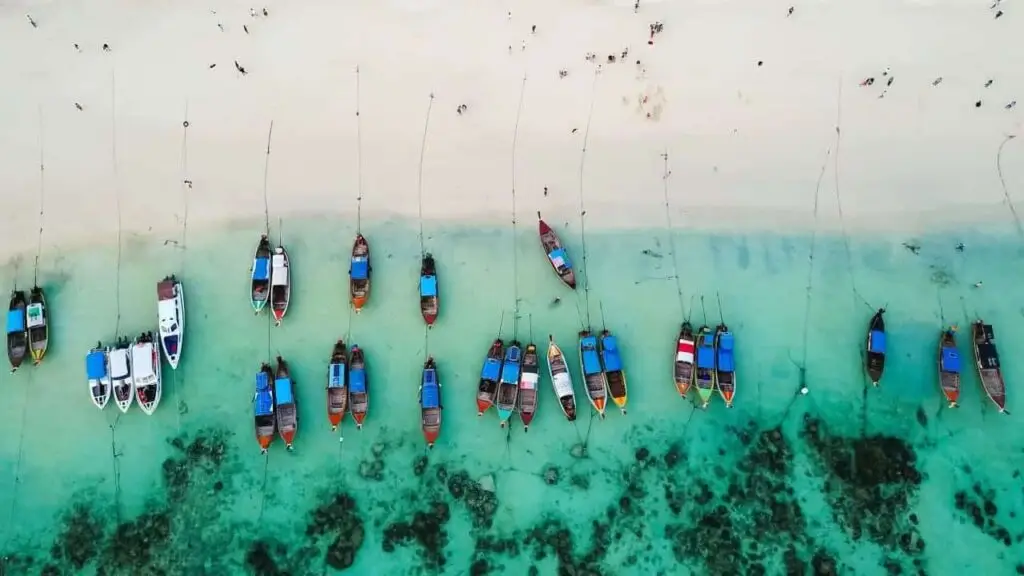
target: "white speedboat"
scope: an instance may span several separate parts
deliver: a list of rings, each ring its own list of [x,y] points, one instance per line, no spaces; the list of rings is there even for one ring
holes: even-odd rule
[[[152,415],[160,401],[162,392],[160,355],[153,341],[153,332],[147,332],[140,335],[136,340],[131,350],[132,368],[132,378],[134,382],[136,395],[141,409],[148,415]]]
[[[127,339],[122,337],[117,342],[114,347],[107,349],[107,367],[114,399],[117,406],[122,412],[126,412],[133,402],[134,394],[134,388],[130,361],[131,347]]]
[[[182,349],[184,330],[184,308],[183,287],[181,282],[173,274],[157,284],[158,299],[158,324],[161,348],[171,368],[176,369],[178,365]]]
[[[90,393],[93,403],[101,410],[105,408],[111,396],[111,381],[108,368],[107,351],[97,342],[97,346],[89,351],[86,356],[86,371]]]
[[[568,421],[575,421],[577,416],[574,389],[569,370],[562,352],[553,339],[549,334],[549,345],[547,355],[550,378],[561,408]]]

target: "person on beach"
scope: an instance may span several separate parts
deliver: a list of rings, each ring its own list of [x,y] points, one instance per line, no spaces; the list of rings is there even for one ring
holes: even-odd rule
[[[36,21],[29,14],[25,14],[28,21],[32,26],[33,28],[37,28],[38,27]]]

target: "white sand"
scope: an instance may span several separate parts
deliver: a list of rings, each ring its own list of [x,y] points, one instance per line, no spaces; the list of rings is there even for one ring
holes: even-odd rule
[[[288,1],[268,4],[269,16],[250,17],[247,2],[0,1],[0,172],[3,176],[2,251],[33,250],[38,226],[40,108],[44,146],[47,246],[111,239],[116,228],[115,193],[119,192],[126,231],[173,231],[182,212],[182,122],[188,104],[188,176],[193,182],[189,227],[263,216],[264,151],[269,122],[275,121],[268,188],[272,218],[302,213],[355,215],[357,193],[356,66],[361,70],[363,217],[417,216],[418,167],[430,92],[435,94],[426,142],[422,189],[424,218],[508,222],[512,181],[512,143],[522,78],[528,77],[518,133],[516,185],[523,220],[540,208],[556,220],[571,220],[578,211],[581,150],[593,101],[584,180],[588,225],[662,225],[662,150],[669,149],[677,226],[808,226],[822,162],[828,161],[821,189],[821,225],[836,225],[835,160],[847,226],[918,227],[942,222],[957,225],[988,218],[1011,222],[996,169],[997,150],[1008,134],[1020,134],[1024,112],[1024,5],[1008,0],[998,20],[986,1],[907,2],[868,0],[798,4],[787,18],[788,2],[739,1],[723,2],[643,1],[636,15],[631,0],[515,1],[426,0]],[[1010,195],[1024,193],[1024,137],[1006,143],[1001,164]],[[648,46],[648,24],[661,20],[665,30]],[[595,65],[583,60],[590,51],[604,64],[595,84]],[[626,63],[607,64],[605,60],[629,47]],[[896,80],[881,100],[887,66]],[[116,119],[116,180],[112,151],[112,118]],[[838,154],[835,128],[840,107],[842,137]],[[868,75],[877,79],[872,87],[857,86]],[[245,77],[234,70],[235,59],[249,71]]]

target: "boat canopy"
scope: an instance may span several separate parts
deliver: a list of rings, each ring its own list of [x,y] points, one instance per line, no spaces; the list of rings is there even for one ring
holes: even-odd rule
[[[713,347],[708,344],[708,338],[703,335],[701,345],[697,350],[697,361],[696,363],[698,368],[711,370],[715,368],[715,351]]]
[[[518,361],[518,353],[513,357],[508,357],[502,368],[501,375],[501,382],[509,384],[518,384],[521,370]]]
[[[264,281],[268,280],[270,277],[269,259],[265,257],[259,257],[255,259],[252,277],[253,280]]]
[[[420,293],[422,297],[432,297],[437,296],[437,279],[436,275],[423,275],[420,280]]]
[[[179,338],[179,334],[171,334],[163,337],[163,341],[166,348],[167,354],[170,356],[174,356],[178,354]]]
[[[284,286],[288,284],[288,266],[284,254],[275,254],[273,257],[273,265],[272,284],[276,286]]]
[[[721,372],[735,372],[734,355],[731,346],[728,348],[720,347],[718,351],[717,362],[717,369]],[[725,340],[725,335],[723,335],[722,340]],[[730,337],[729,335],[731,342],[731,334]]]
[[[524,372],[521,379],[520,384],[522,389],[529,390],[535,390],[539,381],[539,374],[532,372]]]
[[[886,336],[884,332],[877,330],[873,330],[870,332],[869,343],[869,352],[885,354],[886,350]]]
[[[436,379],[436,371],[433,369],[424,370],[423,377],[423,385],[421,391],[421,402],[422,408],[440,408],[440,397],[439,390]]]
[[[574,392],[571,379],[567,373],[563,371],[564,372],[555,372],[552,377],[552,381],[557,394],[560,398],[570,396],[574,396]]]
[[[571,263],[567,254],[563,248],[560,247],[553,250],[549,253],[549,258],[554,266],[557,268],[571,268]]]
[[[43,305],[40,303],[33,303],[28,306],[27,310],[28,328],[37,328],[45,325],[45,318],[43,314]]]
[[[269,375],[265,372],[260,370],[256,375],[255,416],[265,416],[273,414],[273,397],[269,385]]]
[[[943,347],[941,353],[941,367],[942,371],[952,373],[959,373],[961,369],[960,357],[955,347]]]
[[[154,347],[152,343],[148,342],[142,342],[135,345],[132,356],[132,371],[133,379],[136,383],[147,384],[147,380],[151,379],[155,379],[154,364]]]
[[[483,366],[481,373],[481,379],[493,381],[497,381],[500,375],[502,363],[498,360],[493,358],[487,358]]]
[[[982,369],[999,369],[1000,365],[997,351],[995,345],[990,343],[981,343],[977,345],[977,353]]]
[[[368,258],[365,256],[352,256],[350,276],[352,280],[365,280],[368,278],[369,268]]]
[[[7,333],[9,334],[19,332],[23,332],[25,329],[25,311],[21,308],[13,310],[9,310],[7,317]]]
[[[158,300],[162,301],[167,300],[173,300],[176,296],[176,283],[171,280],[165,280],[158,283],[157,287],[158,295]]]
[[[366,393],[367,390],[366,385],[366,371],[362,367],[357,369],[352,369],[349,374],[349,388],[351,393]]]
[[[694,362],[694,355],[695,347],[693,342],[686,340],[678,340],[677,347],[676,362],[683,362],[691,364]]]
[[[329,382],[328,386],[332,388],[344,388],[346,384],[345,364],[333,363],[329,367]]]
[[[994,333],[993,326],[989,324],[982,324],[982,333],[984,337],[989,340],[994,340]]]
[[[605,371],[622,371],[622,364],[617,345],[617,340],[615,336],[608,335],[602,338],[602,358],[604,362]]]
[[[290,378],[284,377],[282,378],[276,378],[275,383],[276,400],[278,405],[290,404],[294,403],[294,399],[292,391],[292,383]]]
[[[86,371],[88,380],[99,380],[107,376],[106,355],[102,350],[93,350],[88,353],[86,357]]]
[[[600,359],[596,349],[597,339],[593,336],[587,336],[581,339],[581,353],[584,375],[590,375],[600,373],[601,369]]]
[[[732,351],[734,348],[734,337],[732,333],[726,332],[722,332],[719,337],[719,349],[721,350]]]
[[[129,350],[122,348],[110,350],[108,359],[109,363],[109,371],[112,378],[116,380],[121,380],[126,378],[130,375],[129,368]]]

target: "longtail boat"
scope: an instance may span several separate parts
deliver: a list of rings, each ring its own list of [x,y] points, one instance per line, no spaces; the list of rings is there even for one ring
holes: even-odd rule
[[[184,324],[184,311],[183,284],[172,274],[158,283],[157,287],[158,303],[158,328],[161,347],[171,369],[177,369],[183,346]]]
[[[623,416],[627,413],[626,408],[628,396],[627,382],[619,349],[617,343],[617,338],[607,330],[603,330],[600,339],[600,348],[602,364],[606,377],[608,389],[613,401],[619,408]]]
[[[422,257],[421,270],[419,285],[420,301],[421,313],[428,327],[433,325],[436,320],[439,313],[439,293],[435,262],[431,254],[427,253]]]
[[[538,211],[538,225],[541,244],[545,254],[555,272],[563,283],[572,289],[576,289],[576,281],[571,262],[557,234],[542,218]]]
[[[441,396],[441,385],[438,377],[435,360],[429,356],[424,365],[419,392],[419,401],[421,408],[421,424],[423,433],[428,449],[432,449],[438,438],[441,429],[443,408]]]
[[[352,415],[356,423],[357,429],[361,430],[368,411],[368,380],[363,350],[358,345],[352,345],[349,369],[349,404]]]
[[[675,386],[680,396],[685,398],[693,383],[695,371],[695,358],[696,342],[692,325],[688,321],[683,323],[677,339],[674,361],[674,376]]]
[[[262,454],[266,454],[276,434],[276,423],[274,409],[274,374],[270,365],[264,362],[255,377],[254,418],[255,434]]]
[[[7,348],[8,356],[12,369],[13,374],[22,364],[28,352],[28,344],[26,322],[26,313],[27,303],[24,291],[14,290],[11,295],[7,320]]]
[[[961,362],[955,339],[955,326],[948,329],[943,329],[940,335],[938,350],[938,359],[939,387],[948,402],[950,408],[958,407],[961,379]]]
[[[101,410],[105,408],[111,396],[111,383],[107,360],[107,350],[98,342],[96,346],[86,354],[86,372],[91,398],[95,406]]]
[[[527,432],[536,412],[538,405],[539,362],[536,344],[529,343],[523,356],[522,369],[519,385],[519,413],[524,426],[524,432]]]
[[[984,323],[981,319],[972,324],[973,345],[979,379],[986,394],[997,407],[1000,413],[1006,413],[1005,404],[1005,383],[1003,377],[999,358],[995,343],[993,326]]]
[[[872,317],[867,331],[865,365],[867,373],[874,386],[878,386],[884,370],[886,347],[886,338],[885,325],[883,315],[886,309],[880,308]]]
[[[334,346],[332,352],[328,368],[326,393],[327,397],[327,410],[332,432],[337,430],[347,410],[349,397],[348,378],[348,364],[347,349],[343,340],[339,339]]]
[[[272,250],[267,235],[263,233],[255,251],[251,273],[251,304],[256,314],[263,310],[269,300],[271,279],[271,262]]]
[[[503,429],[516,408],[521,370],[521,351],[519,341],[512,340],[506,349],[499,382],[497,396],[495,404],[499,413],[500,425]]]
[[[350,299],[354,310],[359,313],[366,304],[370,296],[372,267],[370,263],[370,251],[367,240],[361,234],[357,234],[352,249],[349,273],[350,277]]]
[[[274,385],[274,396],[277,430],[285,443],[287,450],[292,450],[298,424],[297,399],[295,395],[294,383],[290,376],[290,372],[284,359],[279,355],[276,360],[277,364]]]
[[[143,412],[148,415],[153,415],[162,398],[162,365],[158,345],[154,342],[153,332],[144,332],[137,337],[131,349],[131,377],[135,390],[136,399]]]
[[[290,303],[291,289],[289,269],[290,265],[288,254],[283,246],[278,246],[272,257],[271,292],[271,303],[275,324],[279,326],[287,312]]]
[[[707,409],[715,388],[716,354],[714,342],[714,335],[706,324],[700,328],[697,337],[697,350],[695,384],[699,397],[702,403],[701,408]]]
[[[48,312],[45,295],[42,288],[35,285],[31,290],[29,296],[29,303],[26,310],[28,335],[28,347],[35,366],[41,363],[47,351],[48,343]]]
[[[497,393],[499,380],[501,375],[502,361],[504,357],[504,344],[500,338],[496,338],[489,349],[482,368],[477,394],[477,402],[478,416],[482,416],[494,403]]]
[[[126,413],[134,401],[135,395],[135,390],[131,372],[132,361],[131,356],[131,344],[126,337],[119,337],[114,346],[107,349],[107,363],[113,397],[118,408],[122,413]]]
[[[720,394],[726,404],[726,408],[732,408],[736,386],[735,362],[734,353],[734,336],[729,330],[728,326],[723,323],[717,326],[715,335],[716,367],[715,365],[716,384]]]
[[[602,369],[597,337],[591,334],[589,330],[579,332],[579,352],[581,368],[588,397],[594,409],[603,420],[605,413],[607,397],[607,383],[605,375]]]
[[[549,335],[549,344],[547,352],[547,359],[550,377],[553,389],[563,413],[569,422],[576,421],[577,411],[573,384],[563,353],[554,341],[553,336]]]

